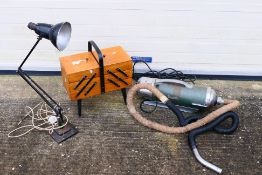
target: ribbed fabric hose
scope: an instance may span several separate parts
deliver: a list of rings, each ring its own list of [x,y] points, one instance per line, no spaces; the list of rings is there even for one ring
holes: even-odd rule
[[[172,127],[154,122],[147,119],[142,116],[135,108],[133,101],[133,99],[139,89],[146,89],[152,92],[162,103],[166,103],[169,99],[156,88],[150,84],[142,83],[134,85],[131,89],[129,89],[127,96],[127,107],[132,116],[139,122],[145,126],[162,132],[169,133],[185,133],[192,130],[200,127],[212,121],[221,115],[236,108],[240,105],[239,101],[235,100],[225,100],[225,105],[212,112],[203,118],[198,120],[197,121],[182,127]]]

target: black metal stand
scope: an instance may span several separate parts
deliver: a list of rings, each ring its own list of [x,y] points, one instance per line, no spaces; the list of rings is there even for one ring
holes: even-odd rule
[[[22,69],[22,67],[31,54],[42,38],[43,37],[39,36],[36,42],[25,58],[21,64],[18,68],[17,72],[38,94],[55,112],[57,117],[58,117],[58,125],[60,126],[64,123],[63,116],[63,110],[60,106],[60,105],[55,102],[36,82],[32,79],[31,79],[29,75],[25,73]],[[55,130],[54,131],[51,135],[54,140],[59,143],[69,138],[79,132],[77,131],[72,125],[68,123],[64,128]]]
[[[127,104],[126,100],[127,96],[126,88],[122,89],[121,88],[123,98],[124,100],[125,106]]]
[[[92,48],[94,48],[97,53],[98,57],[98,61],[97,58],[96,60],[99,65],[100,75],[100,82],[101,90],[101,94],[105,92],[105,88],[104,71],[104,63],[103,58],[104,58],[102,53],[101,51],[94,41],[89,41],[88,44],[88,52],[92,52],[91,53],[94,57],[95,58],[96,58],[95,56],[92,51]],[[81,115],[81,111],[82,105],[81,100],[79,100],[77,102],[78,112],[79,118]],[[125,89],[121,89],[125,104],[126,104],[126,89],[124,88]],[[120,79],[120,80],[124,81],[121,79]]]
[[[78,100],[77,102],[78,112],[79,118],[81,116],[81,112],[82,104],[82,100]]]

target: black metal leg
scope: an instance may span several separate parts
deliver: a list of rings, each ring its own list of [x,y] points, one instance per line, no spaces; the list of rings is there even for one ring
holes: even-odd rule
[[[126,89],[126,88],[122,89],[121,89],[124,100],[124,103],[127,104],[126,101],[127,96]]]
[[[79,118],[81,116],[81,112],[82,100],[78,100],[77,103],[78,108],[78,112]]]

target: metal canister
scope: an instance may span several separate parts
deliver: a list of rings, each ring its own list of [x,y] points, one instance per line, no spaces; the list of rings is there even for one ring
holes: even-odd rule
[[[174,103],[179,106],[191,108],[196,109],[200,109],[207,108],[211,106],[215,106],[217,104],[222,104],[223,102],[222,98],[218,97],[215,91],[215,90],[210,87],[205,87],[195,86],[192,84],[190,84],[180,80],[168,79],[159,79],[155,78],[141,77],[138,81],[138,83],[149,83],[156,87]],[[145,89],[143,89],[139,91],[139,93],[144,95],[148,99],[152,98],[152,93]]]

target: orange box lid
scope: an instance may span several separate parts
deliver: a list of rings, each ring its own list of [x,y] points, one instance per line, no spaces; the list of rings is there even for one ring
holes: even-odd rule
[[[95,51],[93,51],[94,54],[96,58],[95,59],[91,52],[85,52],[68,56],[60,57],[60,61],[61,65],[64,69],[67,75],[73,74],[79,72],[81,72],[93,69],[98,69],[99,65],[97,61],[98,57]],[[121,46],[116,46],[114,47],[101,49],[102,54],[103,52],[104,60],[104,67],[107,66],[115,64],[123,63],[124,62],[131,61],[130,57],[124,50]]]

